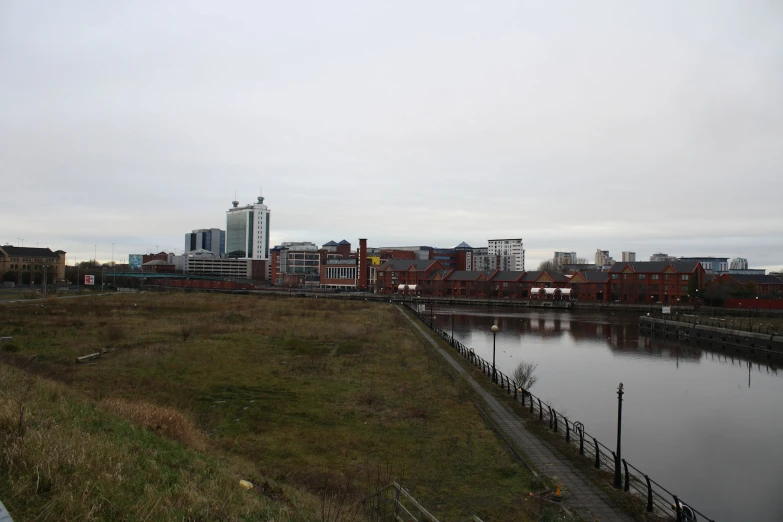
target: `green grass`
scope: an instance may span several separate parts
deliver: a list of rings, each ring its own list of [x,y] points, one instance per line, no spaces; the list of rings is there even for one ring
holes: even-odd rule
[[[193,422],[206,441],[205,456],[236,459],[251,469],[253,475],[319,498],[341,492],[345,499],[357,499],[372,486],[395,477],[441,521],[461,520],[475,513],[486,520],[526,520],[520,501],[529,492],[532,476],[511,457],[503,444],[483,422],[468,396],[397,310],[389,304],[267,297],[190,294],[144,294],[48,301],[41,307],[0,307],[4,320],[0,327],[0,335],[12,335],[16,352],[5,357],[35,373],[61,381],[100,407],[109,399],[119,399],[175,409]],[[75,364],[77,356],[109,349],[100,359],[90,364]],[[3,487],[0,494],[10,509],[22,500]],[[174,461],[165,461],[157,466],[180,466]]]
[[[269,500],[256,490],[246,491],[238,486],[239,479],[259,480],[253,474],[252,466],[199,452],[113,415],[94,402],[86,401],[61,384],[31,377],[14,368],[0,367],[0,377],[4,385],[0,395],[0,450],[4,471],[0,476],[0,495],[15,520],[228,520],[295,520],[291,515],[294,510],[314,512],[318,501],[294,490],[288,490],[290,506],[282,502]]]

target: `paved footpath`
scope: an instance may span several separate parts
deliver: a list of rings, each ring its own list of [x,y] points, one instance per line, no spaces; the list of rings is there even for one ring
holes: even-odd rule
[[[415,326],[453,368],[466,377],[476,391],[486,403],[485,412],[492,420],[505,439],[510,441],[526,455],[528,462],[536,468],[538,472],[550,477],[557,477],[557,481],[564,486],[567,492],[564,502],[570,508],[589,520],[597,520],[603,522],[631,522],[633,518],[614,507],[606,493],[587,478],[566,459],[536,437],[525,428],[523,419],[512,410],[510,406],[501,402],[492,394],[483,388],[461,365],[454,357],[454,353],[443,349],[434,336],[418,322],[400,309],[401,313]]]

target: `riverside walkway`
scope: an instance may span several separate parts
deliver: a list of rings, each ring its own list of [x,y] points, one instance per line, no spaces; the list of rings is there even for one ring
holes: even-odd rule
[[[525,428],[525,421],[508,406],[499,400],[476,381],[455,358],[451,352],[444,350],[430,331],[426,330],[408,314],[398,309],[427,340],[445,360],[449,365],[466,378],[485,403],[484,411],[494,424],[505,440],[523,452],[527,459],[527,463],[533,467],[540,473],[550,477],[557,477],[557,481],[566,489],[565,505],[585,519],[603,522],[630,522],[634,518],[615,508],[607,494],[586,477],[555,450],[537,438]]]

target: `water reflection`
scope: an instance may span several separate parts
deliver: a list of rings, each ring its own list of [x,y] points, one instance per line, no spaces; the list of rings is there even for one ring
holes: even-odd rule
[[[783,520],[783,497],[777,493],[783,484],[783,447],[776,442],[783,427],[783,382],[775,365],[756,360],[750,354],[710,349],[708,345],[692,345],[639,334],[638,314],[632,314],[518,309],[493,310],[454,308],[435,311],[435,321],[486,360],[492,360],[492,324],[497,324],[497,367],[508,375],[521,360],[538,364],[535,393],[573,420],[583,421],[590,432],[611,446],[616,435],[616,384],[622,380],[626,388],[624,416],[624,456],[655,479],[714,518],[724,520]]]
[[[488,331],[493,324],[497,324],[503,336],[507,339],[515,335],[521,340],[527,336],[536,336],[547,342],[563,338],[575,343],[603,344],[616,356],[662,358],[674,359],[676,367],[679,363],[699,363],[703,357],[709,356],[711,361],[745,363],[751,361],[777,375],[776,367],[772,364],[757,361],[749,351],[742,357],[729,355],[700,346],[665,339],[661,337],[640,334],[638,314],[612,313],[602,316],[590,313],[582,315],[571,312],[528,312],[510,313],[506,311],[494,314],[468,309],[443,309],[433,315],[435,320],[443,329],[470,337],[474,332]],[[568,314],[553,316],[549,314]]]

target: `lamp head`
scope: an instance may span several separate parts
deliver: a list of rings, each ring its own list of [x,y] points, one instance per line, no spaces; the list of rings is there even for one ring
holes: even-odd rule
[[[491,330],[493,334],[498,332],[498,330],[499,330],[497,325],[493,324],[491,328]]]

